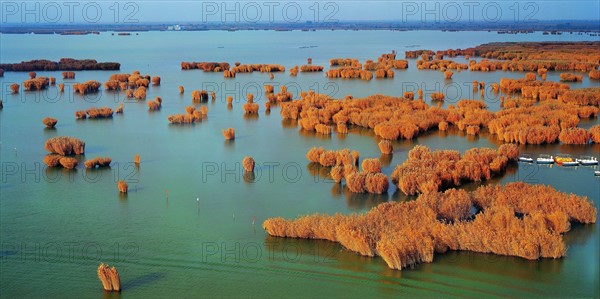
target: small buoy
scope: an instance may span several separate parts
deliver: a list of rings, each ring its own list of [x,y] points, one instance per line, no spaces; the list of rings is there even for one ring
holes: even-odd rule
[[[252,223],[252,225],[255,225],[256,216],[254,216]]]
[[[197,198],[197,202],[199,202],[199,198]]]

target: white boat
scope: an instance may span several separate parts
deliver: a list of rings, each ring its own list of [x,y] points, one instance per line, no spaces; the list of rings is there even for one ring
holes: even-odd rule
[[[579,164],[579,162],[577,161],[565,161],[560,163],[561,166],[578,166]]]
[[[595,176],[600,176],[600,171],[596,170],[594,173]]]
[[[588,156],[581,156],[580,159],[575,159],[582,165],[589,166],[594,165],[598,165],[598,161],[596,157]]]
[[[531,155],[527,154],[523,154],[518,157],[518,160],[522,162],[533,163],[534,160]]]
[[[554,157],[550,155],[544,154],[540,154],[536,160],[537,164],[553,164],[554,162]]]

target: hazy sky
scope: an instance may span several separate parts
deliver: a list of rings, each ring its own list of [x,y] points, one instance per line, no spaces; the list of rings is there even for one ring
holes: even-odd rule
[[[1,24],[16,23],[133,23],[156,22],[223,22],[233,24],[238,23],[273,22],[327,22],[361,20],[377,20],[407,22],[419,21],[434,22],[453,22],[485,21],[494,22],[499,20],[518,22],[541,20],[600,20],[600,0],[561,1],[420,1],[293,1],[154,1],[6,1],[0,2]]]

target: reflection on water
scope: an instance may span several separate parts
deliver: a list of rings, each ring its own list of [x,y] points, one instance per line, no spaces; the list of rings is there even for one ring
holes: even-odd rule
[[[358,210],[367,210],[378,205],[382,203],[387,202],[389,197],[387,193],[381,194],[359,193],[354,193],[349,190],[345,185],[343,191],[347,206],[350,208]]]
[[[381,154],[380,158],[379,159],[380,162],[383,167],[387,167],[390,166],[393,159],[393,155],[391,154]]]
[[[297,128],[298,124],[296,119],[282,119],[281,124],[283,128],[293,129]]]
[[[253,113],[251,114],[245,113],[243,117],[245,118],[243,119],[249,122],[254,122],[258,121],[259,117],[259,114],[255,114]]]
[[[130,280],[126,280],[122,279],[122,290],[129,290],[150,285],[153,284],[166,277],[166,273],[162,272],[154,272],[148,274],[137,277]]]
[[[338,197],[342,195],[342,193],[343,189],[344,189],[342,184],[340,183],[334,183],[332,186],[331,190],[331,194],[334,196]]]
[[[596,224],[585,224],[571,223],[571,230],[563,236],[566,245],[569,246],[580,245],[584,245],[594,233]]]
[[[254,172],[244,171],[243,176],[243,178],[244,182],[249,184],[257,182],[256,181],[256,177]]]

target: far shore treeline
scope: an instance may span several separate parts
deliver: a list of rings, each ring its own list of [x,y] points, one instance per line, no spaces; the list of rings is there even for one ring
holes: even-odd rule
[[[19,63],[5,64],[0,64],[0,69],[7,71],[21,72],[38,71],[56,71],[63,70],[67,71],[84,70],[120,70],[120,63],[114,62],[98,62],[93,59],[83,59],[81,60],[69,58],[61,58],[58,62],[47,60],[39,60],[23,61]]]

